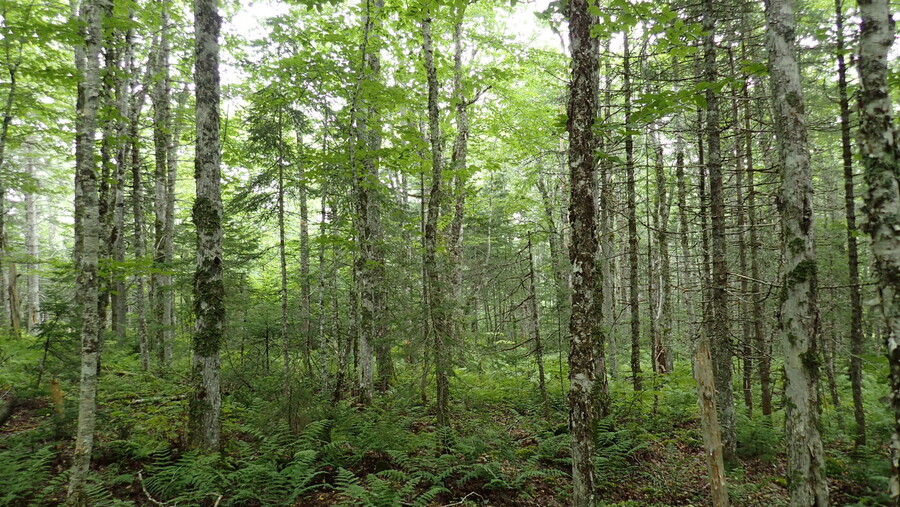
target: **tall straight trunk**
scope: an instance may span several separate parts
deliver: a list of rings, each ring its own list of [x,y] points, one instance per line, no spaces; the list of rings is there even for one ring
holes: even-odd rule
[[[567,260],[562,258],[563,254],[560,244],[560,233],[554,217],[554,203],[546,183],[543,178],[539,177],[536,183],[541,199],[542,206],[547,227],[550,232],[548,236],[548,244],[553,267],[554,278],[556,291],[556,300],[555,305],[557,310],[557,314],[561,314],[564,306],[566,306],[568,298],[568,284],[565,264]]]
[[[698,156],[698,193],[699,207],[698,211],[700,223],[699,231],[701,248],[701,256],[699,268],[701,283],[700,299],[703,303],[702,323],[709,337],[711,330],[712,319],[710,317],[709,290],[710,286],[709,211],[708,186],[707,181],[708,177],[703,136],[704,129],[703,110],[698,110],[697,150]]]
[[[101,241],[100,260],[101,264],[111,262],[113,253],[113,220],[114,194],[112,182],[115,176],[114,155],[116,144],[113,115],[117,116],[115,91],[116,87],[120,48],[117,40],[118,30],[104,30],[104,68],[101,72],[101,104],[98,116],[98,128],[101,132],[100,157],[99,199],[98,204]],[[100,280],[100,291],[98,297],[98,317],[101,337],[105,336],[109,322],[109,310],[114,284],[114,275],[108,271]],[[113,2],[107,2],[104,7],[104,17],[112,17]]]
[[[771,416],[772,412],[771,350],[771,344],[764,331],[763,312],[763,303],[765,298],[760,281],[760,266],[759,257],[760,243],[758,235],[758,227],[755,176],[756,170],[754,165],[750,107],[750,99],[749,90],[747,86],[743,87],[744,113],[743,133],[744,141],[744,160],[747,179],[747,212],[749,227],[750,275],[753,280],[752,287],[751,313],[753,332],[753,340],[756,351],[757,367],[760,384],[760,411],[765,416]],[[746,58],[746,48],[742,44],[742,59]]]
[[[627,203],[628,250],[629,280],[630,331],[631,341],[631,367],[633,388],[636,392],[642,390],[642,384],[640,358],[640,319],[639,296],[637,220],[636,190],[635,192],[636,180],[633,153],[633,135],[629,132],[625,136]],[[624,64],[623,68],[624,90],[624,116],[626,125],[630,124],[631,118],[631,68],[628,33],[624,33]]]
[[[37,231],[36,196],[34,192],[27,192],[25,197],[26,211],[26,250],[28,258],[27,269],[27,300],[26,325],[29,332],[35,333],[41,320],[40,295],[40,277],[38,273],[39,259],[39,242]],[[33,158],[29,157],[26,162],[28,174],[34,181],[38,181]]]
[[[380,42],[375,25],[381,21],[382,0],[366,0],[363,20],[364,28],[361,60],[362,64],[351,108],[351,119],[350,164],[355,173],[353,181],[355,212],[354,220],[358,246],[358,255],[355,262],[354,275],[357,295],[359,299],[357,327],[358,345],[358,383],[360,398],[364,404],[371,403],[374,391],[375,347],[382,337],[383,309],[382,281],[383,273],[383,260],[381,256],[379,191],[379,166],[376,153],[381,143],[378,114],[370,94],[365,92],[362,83],[376,84],[380,79]],[[357,147],[362,151],[357,162]]]
[[[425,248],[424,261],[426,301],[430,322],[430,334],[433,341],[437,398],[437,412],[438,426],[445,427],[449,425],[449,377],[451,366],[451,357],[449,351],[449,341],[452,335],[451,318],[448,314],[445,282],[441,279],[443,270],[437,258],[438,234],[438,220],[443,201],[443,191],[442,187],[443,169],[438,103],[439,86],[434,61],[431,18],[427,17],[422,22],[423,50],[427,80],[428,98],[429,138],[431,146],[432,178],[428,204],[427,216],[424,226],[424,238]]]
[[[311,283],[309,274],[310,260],[308,187],[306,171],[302,157],[303,145],[301,129],[301,125],[297,124],[295,128],[296,136],[296,147],[298,155],[297,172],[299,188],[300,226],[300,281],[301,290],[300,307],[300,326],[301,340],[304,345],[304,361],[307,372],[311,374],[312,369],[311,362],[312,339],[311,330]]]
[[[116,105],[119,114],[115,120],[115,184],[111,201],[113,206],[112,227],[110,237],[112,248],[112,259],[119,265],[125,262],[125,217],[126,213],[125,192],[125,182],[129,165],[129,152],[131,145],[127,139],[128,123],[131,114],[129,109],[131,105],[130,96],[133,74],[117,77],[115,85]],[[125,277],[116,274],[113,279],[111,302],[113,332],[119,341],[126,337],[127,319],[127,287]],[[123,34],[121,51],[117,69],[133,70],[133,29],[128,29]]]
[[[616,314],[614,251],[615,239],[612,225],[613,219],[613,205],[612,164],[610,159],[604,156],[599,163],[598,188],[598,206],[599,224],[598,233],[599,237],[598,248],[599,265],[601,269],[601,292],[602,296],[601,309],[602,320],[601,324],[606,331],[608,343],[608,368],[611,378],[616,379],[618,374]],[[611,118],[612,89],[611,82],[611,64],[607,62],[604,74],[607,76],[604,80],[603,116],[604,120]],[[598,137],[598,153],[606,153],[605,134]]]
[[[744,159],[745,151],[741,145],[745,138],[738,135],[737,127],[740,123],[739,113],[740,109],[740,94],[747,87],[746,79],[740,90],[734,90],[734,96],[731,102],[732,123],[734,127],[735,136],[732,144],[735,163],[735,183],[737,224],[738,254],[739,270],[742,276],[740,282],[741,345],[741,359],[743,364],[742,379],[742,386],[744,402],[748,415],[752,415],[753,407],[753,339],[752,320],[747,318],[752,300],[748,300],[749,289],[748,270],[748,260],[746,242],[747,237],[744,185],[747,169],[743,166],[747,159]],[[728,51],[731,75],[736,75],[734,52]]]
[[[862,309],[859,270],[855,195],[850,124],[850,107],[847,86],[847,72],[844,54],[845,49],[843,0],[835,0],[836,20],[836,58],[838,66],[838,85],[841,125],[841,138],[847,235],[847,250],[851,315],[849,330],[850,354],[849,374],[854,408],[855,430],[855,444],[862,447],[866,442],[866,430],[865,415],[862,398],[862,358],[864,338],[862,326]]]
[[[292,378],[291,345],[288,330],[288,307],[286,247],[285,218],[285,193],[284,170],[285,163],[283,139],[283,108],[279,107],[278,114],[278,158],[277,162],[278,166],[277,193],[278,246],[280,275],[280,321],[279,332],[282,348],[284,365],[282,393],[284,405],[287,407],[289,424],[293,423],[292,418],[293,411],[291,407],[291,386]]]
[[[453,172],[453,216],[448,234],[450,271],[450,292],[452,296],[452,321],[453,331],[452,342],[456,347],[461,344],[463,332],[463,318],[464,302],[462,282],[463,265],[463,225],[465,206],[469,128],[468,107],[470,103],[464,92],[463,71],[462,61],[463,55],[462,29],[465,16],[465,3],[456,9],[453,30],[454,59],[453,92],[455,107],[457,132],[454,142],[451,160]]]
[[[538,369],[539,392],[541,397],[542,408],[545,419],[549,419],[550,411],[546,386],[546,382],[543,355],[543,346],[541,336],[539,308],[536,291],[535,268],[534,258],[532,250],[532,246],[531,235],[529,234],[527,247],[528,251],[529,266],[528,283],[528,312],[532,338],[534,341],[534,354]]]
[[[224,340],[225,313],[222,248],[222,208],[220,188],[219,81],[219,36],[221,19],[217,11],[217,0],[194,0],[196,110],[196,127],[195,170],[196,194],[192,215],[197,232],[197,267],[194,279],[194,302],[195,326],[192,342],[193,355],[191,381],[193,387],[189,401],[189,441],[191,446],[210,451],[218,450],[220,443],[220,418],[221,395],[219,381],[219,353]]]
[[[688,188],[688,177],[685,173],[685,146],[683,132],[683,117],[679,114],[676,119],[675,162],[675,172],[677,192],[679,253],[680,260],[678,268],[679,285],[679,300],[687,319],[688,325],[693,327],[695,318],[694,306],[689,295],[695,284],[690,281],[695,278],[692,272],[691,264],[689,213],[687,202]]]
[[[319,241],[317,262],[318,266],[318,289],[317,296],[318,318],[318,325],[316,341],[316,347],[321,389],[327,389],[329,380],[327,339],[325,326],[326,304],[326,276],[325,253],[325,242]],[[324,237],[329,223],[328,218],[327,206],[329,197],[328,190],[328,181],[327,179],[320,184],[320,218],[318,230],[320,237]],[[329,155],[328,134],[328,107],[324,104],[322,114],[323,118],[322,151],[325,156]],[[307,367],[311,370],[311,352],[308,347],[306,354]]]
[[[145,227],[144,220],[142,169],[139,146],[138,133],[139,110],[133,112],[130,121],[130,165],[132,177],[132,212],[134,225],[133,240],[134,258],[141,261],[144,256],[144,231]],[[146,371],[150,368],[151,353],[147,330],[145,307],[145,275],[139,271],[134,278],[134,303],[136,314],[136,329],[142,370]]]
[[[656,196],[655,203],[657,256],[659,260],[658,279],[658,302],[657,306],[658,324],[658,333],[653,352],[655,372],[663,374],[670,372],[671,350],[670,338],[672,331],[671,265],[670,261],[668,239],[669,235],[668,226],[670,211],[669,197],[667,192],[668,180],[664,164],[663,147],[658,137],[653,134],[654,149],[656,158],[655,171]]]
[[[76,52],[76,61],[82,71],[79,86],[79,106],[76,112],[76,213],[78,220],[75,230],[77,250],[76,261],[78,276],[76,281],[81,317],[81,371],[77,430],[67,495],[69,504],[86,506],[89,502],[85,490],[94,437],[99,356],[101,347],[98,317],[98,259],[100,248],[100,226],[98,218],[98,188],[94,141],[100,92],[100,55],[102,43],[103,0],[86,0],[81,8],[80,19],[83,28],[84,48]]]
[[[169,30],[168,7],[163,3],[160,22],[161,26],[159,42],[155,57],[155,69],[156,79],[151,97],[154,106],[153,129],[155,166],[154,175],[154,231],[153,258],[154,268],[151,273],[152,327],[152,344],[158,367],[168,366],[166,355],[166,300],[164,293],[166,289],[165,240],[165,233],[167,204],[168,156],[171,139],[170,85],[169,70]]]
[[[321,240],[319,244],[318,257],[318,293],[317,297],[318,317],[318,325],[316,349],[320,372],[321,387],[325,389],[328,385],[329,378],[328,363],[328,343],[325,326],[326,320],[326,307],[327,303],[325,295],[327,290],[326,283],[325,242]],[[320,203],[320,227],[319,232],[320,236],[325,234],[325,227],[329,224],[327,211],[328,195],[327,184],[323,182],[321,190]],[[323,151],[327,152],[327,147]]]
[[[888,0],[858,0],[861,20],[861,35],[859,41],[859,62],[858,67],[861,89],[859,95],[860,126],[858,134],[866,184],[864,199],[868,216],[866,228],[872,239],[872,249],[875,259],[881,315],[886,327],[886,342],[891,384],[891,405],[895,421],[891,444],[892,474],[890,484],[892,499],[900,504],[900,238],[898,218],[900,211],[900,190],[897,176],[900,165],[900,150],[897,131],[893,120],[891,99],[887,82],[888,56],[894,37],[894,24],[890,16],[890,6]]]
[[[386,329],[387,297],[387,289],[385,283],[385,250],[382,226],[380,164],[378,153],[382,146],[382,138],[381,117],[373,99],[367,101],[368,110],[364,140],[367,153],[364,165],[370,183],[369,188],[371,195],[368,200],[370,229],[371,230],[372,268],[374,279],[374,286],[372,287],[373,317],[372,345],[377,366],[376,388],[385,392],[389,387],[394,374],[393,359],[391,353],[391,343]],[[373,50],[368,53],[368,67],[371,79],[381,81],[381,72],[380,49],[383,44],[379,27],[373,25]],[[371,16],[374,22],[379,22],[383,14],[384,0],[374,0]]]
[[[12,336],[18,339],[21,335],[21,326],[20,303],[18,292],[18,286],[17,282],[18,278],[16,262],[10,260],[9,264],[7,285],[6,289],[8,297],[10,312],[10,323]]]
[[[10,310],[6,288],[8,283],[5,267],[5,255],[7,242],[5,228],[6,206],[6,189],[3,183],[0,182],[0,330],[6,329],[9,320]],[[5,178],[0,178],[1,181],[5,181]]]
[[[717,405],[721,427],[725,462],[736,460],[736,442],[735,415],[732,382],[732,347],[729,322],[728,274],[725,227],[725,212],[719,117],[719,94],[709,87],[706,92],[706,115],[705,136],[707,140],[706,164],[709,177],[710,215],[711,220],[712,272],[710,291],[711,317],[711,347],[716,383]],[[717,52],[715,44],[716,6],[713,0],[703,0],[704,52],[704,80],[711,83],[718,81]]]
[[[591,26],[598,21],[589,11],[589,0],[570,0],[567,13],[571,54],[567,129],[569,136],[568,161],[570,193],[569,220],[571,227],[571,242],[568,255],[572,266],[572,308],[569,324],[570,344],[568,360],[569,364],[569,425],[572,442],[572,501],[575,506],[595,506],[593,466],[595,408],[592,399],[596,389],[594,340],[602,340],[602,331],[595,321],[594,311],[598,310],[595,259],[596,253],[594,175],[596,141],[593,129],[598,102],[599,66],[599,41],[590,34]]]
[[[129,167],[131,172],[133,231],[133,240],[134,258],[139,261],[144,260],[145,250],[144,185],[142,174],[143,167],[140,152],[139,126],[140,117],[147,94],[147,86],[141,86],[139,91],[135,92],[133,88],[138,83],[133,83],[131,92],[132,102],[129,108],[128,142],[129,146]],[[149,370],[151,358],[151,351],[148,339],[145,303],[145,288],[146,276],[142,271],[138,271],[134,277],[134,306],[136,314],[136,329],[142,370]],[[134,62],[134,54],[130,52],[128,66],[133,76],[136,72],[137,68]],[[156,66],[149,62],[144,83],[149,85],[152,69]]]
[[[190,92],[186,83],[181,90],[175,95],[176,113],[170,116],[169,123],[171,131],[166,149],[166,162],[165,217],[162,242],[163,259],[166,269],[163,278],[162,306],[163,310],[163,354],[164,364],[168,367],[172,364],[176,327],[175,317],[174,258],[175,188],[177,183],[178,157],[182,126],[183,112]]]
[[[813,236],[812,184],[807,137],[807,126],[799,68],[796,59],[793,11],[790,0],[768,0],[766,4],[767,42],[775,124],[782,175],[780,195],[784,268],[779,325],[779,330],[784,347],[785,397],[785,420],[788,461],[788,483],[792,506],[828,506],[828,489],[825,477],[824,452],[818,428],[816,342],[819,324],[816,296],[817,275]]]
[[[18,67],[21,62],[21,46],[18,58],[14,61],[10,57],[13,52],[10,39],[5,39],[3,43],[7,58],[4,62],[9,79],[9,83],[4,103],[2,124],[0,122],[0,171],[6,170],[5,148],[8,140],[9,130],[13,120],[13,106],[17,90]],[[5,183],[9,177],[0,172],[0,286],[5,289],[0,290],[0,331],[5,327],[9,317],[9,308],[6,292],[7,280],[4,267],[6,248],[6,233],[5,229],[6,209],[6,197],[7,189]],[[76,60],[80,60],[80,50],[76,49]]]

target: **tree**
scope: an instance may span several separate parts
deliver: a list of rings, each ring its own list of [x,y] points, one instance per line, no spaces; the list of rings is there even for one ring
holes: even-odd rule
[[[593,458],[594,414],[591,397],[595,388],[594,345],[598,328],[594,323],[594,316],[596,292],[594,261],[597,245],[594,222],[595,218],[594,174],[596,141],[593,130],[598,101],[599,65],[599,41],[591,36],[591,28],[597,18],[589,13],[589,0],[572,0],[568,3],[566,15],[569,22],[569,36],[571,55],[571,73],[567,111],[567,131],[569,135],[568,162],[570,189],[569,220],[572,228],[569,256],[572,267],[572,311],[569,323],[570,342],[569,355],[569,425],[572,438],[572,455],[573,505],[590,506],[595,504],[593,473]]]
[[[703,79],[710,84],[706,90],[705,126],[706,148],[706,168],[709,179],[712,273],[710,291],[712,359],[714,368],[719,419],[722,429],[722,438],[725,462],[733,462],[736,458],[736,443],[735,414],[732,381],[732,348],[729,321],[728,274],[725,226],[725,204],[721,152],[719,116],[719,95],[712,84],[718,80],[716,40],[717,6],[712,0],[703,0],[703,26],[705,34],[703,40]]]
[[[866,229],[872,239],[872,247],[878,284],[879,308],[886,330],[887,355],[890,371],[891,405],[895,422],[890,446],[892,470],[890,492],[893,500],[900,503],[900,235],[898,231],[897,214],[900,209],[900,183],[897,178],[900,165],[900,147],[892,113],[892,105],[888,85],[888,54],[894,39],[894,23],[891,18],[889,2],[882,0],[858,0],[861,20],[858,69],[861,88],[859,95],[859,111],[860,123],[858,135],[866,185],[864,191],[865,211],[868,217]]]
[[[191,344],[193,353],[191,377],[192,389],[189,401],[188,437],[191,446],[214,452],[220,445],[220,421],[221,395],[219,381],[219,353],[223,343],[225,318],[222,243],[222,209],[220,188],[219,87],[219,35],[221,23],[216,0],[194,0],[196,109],[196,145],[195,168],[196,194],[192,214],[197,233],[197,266],[194,278],[194,304],[195,326]]]
[[[85,0],[78,15],[83,25],[83,48],[76,51],[76,64],[82,71],[76,110],[76,225],[75,232],[76,246],[75,259],[78,270],[77,287],[81,317],[81,365],[77,433],[69,481],[67,504],[88,505],[85,488],[94,440],[98,371],[101,345],[100,326],[98,314],[98,260],[100,245],[99,201],[94,138],[97,126],[97,115],[100,103],[100,55],[103,38],[102,27],[105,0]]]
[[[816,343],[818,327],[816,260],[813,237],[812,182],[807,137],[807,122],[796,52],[793,10],[790,0],[768,0],[766,4],[767,42],[775,124],[782,179],[780,199],[784,264],[783,285],[780,306],[779,331],[784,349],[786,414],[789,484],[792,506],[828,506],[828,489],[825,477],[824,453],[818,427]]]
[[[849,370],[854,408],[855,425],[855,442],[857,446],[865,445],[866,441],[865,416],[862,397],[862,358],[864,337],[862,328],[863,318],[861,297],[858,252],[854,175],[851,139],[850,108],[847,86],[847,76],[845,56],[844,15],[843,0],[835,0],[836,20],[835,24],[836,36],[835,56],[838,67],[838,88],[840,113],[841,151],[844,179],[845,213],[847,228],[847,255],[851,312],[849,334],[851,353]]]

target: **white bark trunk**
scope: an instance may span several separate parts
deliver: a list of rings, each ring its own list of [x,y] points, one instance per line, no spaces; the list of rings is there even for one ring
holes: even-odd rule
[[[803,97],[794,39],[793,11],[790,0],[769,0],[766,5],[767,39],[776,131],[782,175],[780,199],[784,263],[783,286],[780,311],[779,329],[784,349],[786,432],[788,456],[788,475],[792,506],[828,506],[828,490],[825,476],[824,453],[818,426],[817,389],[817,361],[816,342],[818,330],[818,312],[816,302],[816,263],[813,238],[812,185]]]
[[[40,278],[38,273],[39,251],[39,242],[37,231],[36,194],[32,192],[28,192],[25,197],[26,211],[26,249],[28,257],[27,273],[27,299],[26,324],[28,331],[34,333],[41,319],[40,298]],[[38,181],[33,159],[28,157],[27,162],[28,174],[34,181]]]
[[[890,490],[894,502],[900,504],[900,231],[898,220],[900,213],[900,186],[897,176],[900,165],[900,148],[898,144],[898,132],[894,122],[887,78],[888,57],[894,38],[894,23],[891,17],[890,6],[888,0],[858,0],[862,20],[859,46],[860,112],[859,142],[866,185],[864,196],[868,222],[865,226],[872,239],[872,249],[875,259],[881,313],[886,329],[886,341],[891,383],[891,404],[894,415],[894,429],[890,444],[892,471]]]
[[[191,446],[214,452],[220,447],[220,421],[221,395],[219,381],[219,353],[224,340],[225,311],[222,248],[222,208],[220,186],[219,44],[218,40],[221,23],[216,0],[194,0],[196,108],[196,147],[195,167],[196,197],[193,208],[193,218],[197,233],[197,267],[194,280],[194,301],[195,327],[192,342],[193,355],[191,380],[193,387],[189,403],[189,441]]]
[[[94,138],[97,125],[100,89],[100,56],[102,41],[103,0],[85,0],[80,15],[84,28],[83,71],[80,86],[81,108],[76,112],[78,129],[76,143],[76,158],[77,186],[76,215],[80,218],[75,231],[76,242],[79,246],[77,258],[78,273],[77,288],[82,318],[81,323],[81,371],[77,429],[68,492],[68,501],[75,505],[86,505],[85,485],[93,446],[94,435],[99,354],[101,345],[99,333],[98,304],[98,259],[100,248],[100,227],[98,213],[98,188]]]

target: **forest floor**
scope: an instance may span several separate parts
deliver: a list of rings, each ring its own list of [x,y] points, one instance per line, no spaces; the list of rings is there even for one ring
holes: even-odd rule
[[[90,494],[96,505],[280,505],[567,506],[570,486],[565,405],[558,382],[553,388],[546,418],[529,374],[517,369],[504,375],[459,371],[454,379],[453,429],[437,429],[431,403],[423,403],[414,378],[399,378],[396,388],[378,397],[372,407],[323,399],[310,387],[298,382],[289,403],[281,399],[279,375],[244,378],[236,370],[223,372],[223,450],[210,456],[185,449],[186,380],[176,373],[161,376],[119,369],[102,372]],[[601,506],[708,506],[708,480],[690,372],[674,372],[654,392],[632,393],[626,383],[613,382],[613,414],[597,423],[596,480]],[[0,505],[57,505],[63,499],[72,450],[77,386],[70,379],[62,380],[64,400],[60,415],[48,388],[18,388],[16,411],[0,428]],[[870,428],[873,446],[854,449],[849,431],[838,419],[851,420],[844,411],[826,407],[823,422],[832,505],[878,505],[887,502],[883,494],[887,473],[886,422],[873,416]],[[777,410],[774,418],[740,415],[738,430],[740,460],[728,471],[729,493],[735,505],[775,507],[788,504],[781,421]],[[11,396],[9,370],[0,379],[0,395]]]

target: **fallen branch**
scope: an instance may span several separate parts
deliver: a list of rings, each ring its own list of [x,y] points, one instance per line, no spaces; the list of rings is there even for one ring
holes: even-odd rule
[[[160,506],[167,507],[168,505],[167,503],[159,501],[153,498],[144,485],[144,481],[142,475],[143,470],[139,470],[137,476],[142,490],[148,499],[154,504]]]
[[[477,496],[483,500],[485,498],[476,492],[473,491],[468,493],[458,501],[440,506],[441,507],[450,507],[464,504],[470,496],[474,495]]]

